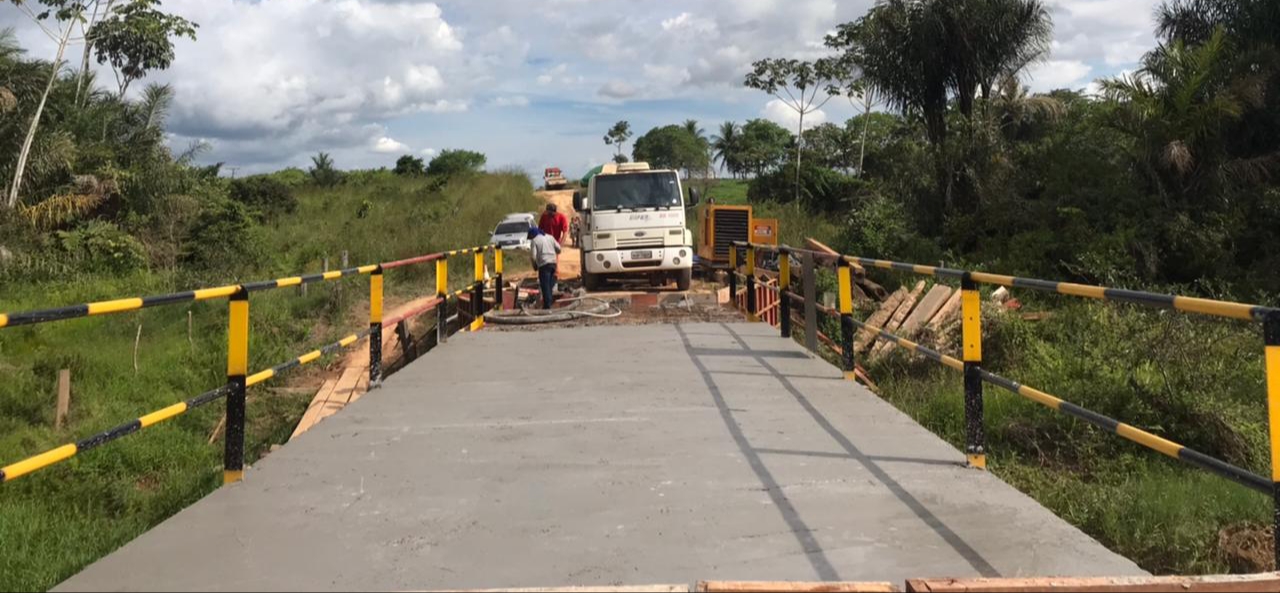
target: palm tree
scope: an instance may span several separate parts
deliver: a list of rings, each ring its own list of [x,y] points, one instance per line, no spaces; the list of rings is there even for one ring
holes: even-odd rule
[[[1135,156],[1143,173],[1170,206],[1171,198],[1179,200],[1182,207],[1189,207],[1192,196],[1212,195],[1213,185],[1238,180],[1258,180],[1274,172],[1280,159],[1280,152],[1252,158],[1232,158],[1229,149],[1231,124],[1239,121],[1248,109],[1261,107],[1265,100],[1265,73],[1241,67],[1223,29],[1219,27],[1209,39],[1199,46],[1191,47],[1179,40],[1147,56],[1141,69],[1131,75],[1101,81],[1103,94],[1115,107],[1108,125],[1132,138],[1137,152]]]
[[[742,168],[741,155],[741,127],[735,122],[727,121],[720,124],[719,134],[711,138],[711,147],[714,151],[714,157],[733,177],[737,177]]]

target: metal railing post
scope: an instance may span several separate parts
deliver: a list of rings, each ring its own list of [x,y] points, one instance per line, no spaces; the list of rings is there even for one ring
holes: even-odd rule
[[[436,279],[437,297],[442,300],[437,307],[437,344],[444,344],[448,338],[448,301],[449,297],[448,286],[448,266],[447,257],[441,257],[436,263]]]
[[[746,247],[746,258],[747,318],[749,322],[755,322],[759,321],[757,314],[757,301],[755,271],[756,257],[756,251],[754,245],[750,244]]]
[[[1280,568],[1280,312],[1271,312],[1265,317],[1264,324],[1265,348],[1265,362],[1268,402],[1269,431],[1272,472],[1273,516],[1276,566]]]
[[[729,274],[730,304],[736,310],[738,307],[737,301],[738,283],[738,246],[731,243],[729,251],[729,261],[730,269]]]
[[[791,281],[790,262],[789,252],[785,249],[779,249],[779,259],[779,322],[781,337],[786,338],[792,338],[792,326],[789,290]]]
[[[842,358],[842,366],[846,380],[855,380],[856,372],[853,341],[854,332],[853,317],[853,277],[851,264],[843,259],[838,262],[838,285]]]
[[[484,248],[476,250],[474,254],[474,292],[472,299],[473,320],[471,330],[476,331],[484,327],[484,315],[485,311],[484,304]]]
[[[249,303],[247,290],[241,287],[229,299],[227,380],[232,387],[226,398],[226,419],[224,437],[224,464],[223,481],[224,485],[240,482],[243,478],[244,468],[246,397],[246,379],[248,372],[249,330]]]
[[[968,466],[979,469],[986,469],[984,425],[983,381],[981,376],[982,350],[981,317],[981,297],[976,283],[966,271],[962,279],[962,332],[965,394],[966,452]]]
[[[370,327],[369,346],[370,350],[369,389],[374,388],[381,384],[382,376],[382,331],[383,309],[383,270],[380,264],[370,275]]]
[[[495,257],[495,306],[498,311],[503,311],[505,307],[504,300],[504,254],[502,248],[496,246],[494,249]]]

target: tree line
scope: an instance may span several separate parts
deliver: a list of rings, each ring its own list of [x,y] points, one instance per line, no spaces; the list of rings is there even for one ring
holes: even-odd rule
[[[752,200],[802,203],[816,214],[841,220],[846,228],[843,248],[873,255],[980,263],[1011,272],[1133,285],[1178,284],[1201,292],[1274,301],[1280,288],[1280,183],[1280,3],[1272,0],[1165,0],[1156,10],[1156,46],[1147,52],[1135,72],[1097,81],[1097,90],[1067,89],[1032,94],[1024,82],[1028,68],[1046,57],[1054,26],[1042,0],[882,0],[856,21],[840,24],[823,40],[832,55],[810,62],[781,58],[757,61],[743,85],[777,97],[804,119],[833,99],[851,102],[859,114],[851,120],[788,131],[768,121],[727,122],[710,138],[693,122],[657,127],[635,140],[633,158],[699,175],[716,162],[733,177],[749,177]]]

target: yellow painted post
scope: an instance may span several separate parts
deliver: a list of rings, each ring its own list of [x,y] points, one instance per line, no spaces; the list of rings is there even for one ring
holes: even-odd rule
[[[248,293],[242,286],[229,299],[227,379],[232,388],[226,399],[226,415],[224,453],[224,485],[238,482],[243,479],[246,405],[246,378],[248,371],[249,333],[249,308]]]
[[[982,358],[981,309],[981,297],[977,285],[968,272],[962,277],[962,334],[965,390],[966,454],[969,466],[978,469],[986,469],[984,425],[983,384],[980,371]]]
[[[756,282],[755,273],[756,269],[756,247],[752,244],[748,244],[746,251],[746,283],[747,293],[746,297],[747,305],[747,320],[750,322],[758,322],[757,307]]]
[[[369,342],[370,352],[369,385],[371,389],[381,384],[382,374],[382,329],[383,307],[383,285],[384,277],[382,268],[380,264],[371,274],[370,279],[370,335]]]
[[[1273,517],[1276,566],[1280,567],[1280,312],[1273,312],[1267,315],[1264,326],[1265,344],[1265,357],[1271,456],[1273,488]]]
[[[443,256],[436,261],[436,294],[441,301],[437,306],[437,344],[444,344],[448,337],[448,264],[447,257]]]
[[[475,281],[472,307],[474,318],[470,328],[471,331],[478,331],[484,327],[484,269],[484,250],[482,248],[475,250],[474,259],[474,281]]]
[[[847,380],[855,380],[856,374],[856,367],[853,342],[854,327],[852,322],[853,312],[853,277],[851,265],[842,258],[837,265],[839,306],[841,333],[841,346],[842,354],[841,358],[844,375]]]

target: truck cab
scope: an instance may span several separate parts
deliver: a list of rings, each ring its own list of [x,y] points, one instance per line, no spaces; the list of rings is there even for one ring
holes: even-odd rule
[[[574,206],[582,220],[581,243],[583,281],[587,290],[597,290],[606,278],[648,278],[654,287],[674,280],[680,290],[688,290],[691,284],[694,253],[692,235],[686,224],[686,207],[679,175],[675,170],[654,170],[646,163],[605,164],[600,173],[590,179],[585,198],[579,191],[574,194]],[[688,207],[696,205],[698,198],[697,190],[691,190]]]

